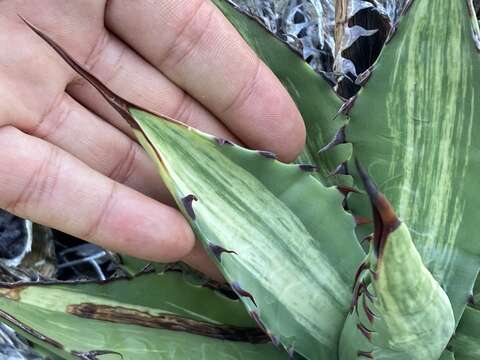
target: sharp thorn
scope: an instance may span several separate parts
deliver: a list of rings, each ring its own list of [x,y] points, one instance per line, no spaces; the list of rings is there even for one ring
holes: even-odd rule
[[[198,198],[194,195],[191,194],[186,196],[181,199],[183,205],[187,213],[192,220],[194,220],[196,219],[196,215],[193,208],[193,201],[198,201]]]
[[[258,153],[266,158],[271,159],[277,160],[275,159],[277,159],[277,155],[275,153],[268,151],[266,151],[258,150]]]
[[[339,116],[338,115],[342,114],[348,116],[350,111],[352,108],[357,98],[357,95],[354,96],[348,99],[342,104],[335,117],[335,118]]]
[[[358,189],[352,187],[340,185],[338,185],[337,188],[342,194],[347,195],[350,193],[360,193]]]
[[[361,240],[361,244],[365,243],[366,242],[370,243],[373,239],[373,234],[370,234],[366,236]]]
[[[327,151],[340,144],[345,143],[345,126],[342,126],[337,132],[331,141],[323,147],[318,151],[319,154]]]
[[[331,176],[343,175],[347,174],[346,162],[339,164],[330,174],[329,172],[328,176],[332,177]]]
[[[227,250],[224,248],[220,246],[209,242],[208,245],[208,247],[209,249],[218,261],[221,262],[221,257],[223,253],[235,254],[238,255],[235,251]]]
[[[280,338],[278,336],[271,334],[273,333],[268,332],[267,334],[271,340],[272,344],[276,347],[278,347],[280,344]]]
[[[354,83],[356,84],[354,85],[362,86],[367,82],[371,75],[371,69],[369,68],[357,76],[357,77]]]
[[[468,299],[467,303],[472,306],[476,305],[475,304],[475,298],[473,294],[470,294],[468,298]]]
[[[47,35],[41,31],[22,16],[18,15],[26,25],[42,39],[78,74],[95,88],[96,88],[105,99],[128,123],[132,128],[139,129],[138,125],[129,111],[129,108],[132,107],[132,104],[115,94],[98,79],[87,71],[76,61],[57,43]]]
[[[246,297],[248,298],[257,306],[256,302],[253,296],[247,291],[246,291],[243,289],[242,288],[238,282],[233,282],[231,285],[232,288],[236,294],[240,297]]]
[[[363,357],[369,359],[374,359],[373,353],[370,351],[358,351],[357,354],[358,357]]]
[[[314,165],[308,164],[299,164],[298,166],[301,171],[306,172],[316,172],[318,171],[318,167]]]
[[[372,334],[375,332],[365,327],[362,323],[358,323],[357,326],[357,328],[371,343],[372,339]]]
[[[230,141],[226,139],[220,138],[215,138],[215,140],[217,143],[217,144],[222,146],[224,145],[228,145],[233,146],[234,144]]]

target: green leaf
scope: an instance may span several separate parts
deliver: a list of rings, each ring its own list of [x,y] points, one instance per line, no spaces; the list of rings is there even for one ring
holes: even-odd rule
[[[343,208],[344,195],[335,188],[326,188],[309,173],[315,169],[307,165],[286,165],[272,159],[272,154],[244,149],[161,116],[154,115],[133,105],[118,97],[76,63],[67,53],[40,31],[33,28],[74,69],[100,91],[105,98],[129,123],[142,144],[158,166],[161,176],[195,231],[197,236],[218,263],[224,275],[262,328],[268,333],[274,343],[279,343],[291,354],[296,352],[310,359],[334,359],[337,355],[338,339],[350,305],[351,285],[355,269],[365,255],[354,235],[354,219]]]
[[[477,237],[479,214],[478,180],[480,176],[480,146],[477,140],[480,136],[480,123],[477,118],[480,113],[480,59],[472,38],[467,3],[459,0],[416,0],[402,20],[396,34],[384,49],[369,81],[361,91],[351,113],[351,119],[346,131],[347,138],[353,145],[355,156],[360,159],[407,225],[424,263],[449,296],[458,323],[480,267],[480,242]],[[352,194],[350,205],[355,214],[369,213],[368,200]]]
[[[346,122],[346,117],[337,113],[343,104],[342,100],[336,95],[326,81],[318,74],[296,53],[283,42],[276,38],[256,21],[234,8],[228,0],[212,0],[257,54],[269,67],[281,81],[296,103],[304,119],[307,130],[307,143],[304,151],[297,161],[317,165],[319,169],[318,176],[324,184],[338,184],[351,185],[351,178],[347,176],[329,176],[334,170],[351,156],[352,149],[350,144],[343,144],[320,154],[319,151],[335,138]]]
[[[454,352],[456,360],[478,360],[480,357],[480,310],[472,307],[467,307],[463,315],[460,323],[458,327],[454,338],[452,342],[452,348]]]
[[[245,360],[286,359],[286,355],[274,348],[250,318],[239,301],[231,300],[209,289],[185,283],[180,273],[145,274],[132,280],[117,280],[100,284],[50,285],[26,285],[0,289],[0,319],[15,327],[23,335],[63,358],[78,358],[82,354],[111,351],[121,354],[124,359],[161,359],[184,360],[212,359]],[[98,357],[104,359],[120,359],[119,355],[112,354]]]
[[[414,245],[407,226],[399,220],[390,204],[379,191],[364,171],[360,168],[360,172],[370,197],[374,211],[375,231],[370,247],[370,252],[357,273],[351,312],[348,318],[341,338],[339,358],[343,360],[354,360],[359,358],[372,359],[392,359],[438,360],[455,330],[455,319],[448,297],[424,265],[420,256]]]

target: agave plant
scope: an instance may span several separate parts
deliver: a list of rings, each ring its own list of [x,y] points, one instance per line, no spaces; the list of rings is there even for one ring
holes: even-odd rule
[[[479,126],[474,115],[480,112],[480,36],[472,0],[422,0],[406,1],[389,33],[387,43],[375,64],[359,76],[363,85],[357,96],[342,102],[322,76],[318,75],[291,49],[225,0],[213,1],[284,84],[298,105],[308,128],[307,146],[295,165],[279,163],[273,153],[246,149],[141,108],[116,95],[74,61],[59,45],[33,26],[29,25],[77,72],[93,85],[130,125],[142,145],[156,163],[161,176],[198,237],[220,269],[231,288],[203,279],[187,270],[181,274],[161,265],[147,272],[142,262],[125,257],[125,269],[132,275],[98,284],[3,284],[0,293],[0,317],[54,358],[195,359],[280,359],[293,358],[313,360],[387,359],[479,359],[480,351],[480,242],[475,229],[480,216],[477,187],[480,170]]]

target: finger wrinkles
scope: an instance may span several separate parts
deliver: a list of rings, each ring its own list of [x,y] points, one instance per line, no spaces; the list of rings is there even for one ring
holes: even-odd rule
[[[201,1],[199,5],[194,11],[192,16],[186,20],[182,27],[180,32],[173,37],[172,44],[169,48],[165,49],[163,58],[158,61],[157,67],[164,70],[167,73],[175,70],[182,65],[185,60],[194,52],[196,48],[202,44],[202,39],[210,33],[213,16],[215,9],[204,1]]]
[[[27,213],[29,208],[41,208],[41,204],[49,199],[55,191],[58,178],[61,171],[62,162],[62,158],[57,148],[52,146],[48,148],[48,152],[38,164],[36,167],[31,168],[27,174],[25,185],[13,195],[13,199],[4,206],[6,210],[12,213]],[[11,129],[2,128],[1,136],[18,136],[18,132],[13,134]]]
[[[137,158],[140,149],[138,145],[132,141],[130,141],[128,147],[123,156],[119,157],[117,163],[107,175],[110,178],[121,183],[126,184],[135,171],[137,162]]]
[[[262,68],[262,64],[259,58],[256,58],[256,65],[253,67],[254,71],[250,74],[254,75],[247,76],[245,81],[243,85],[237,89],[237,95],[233,97],[229,104],[226,105],[224,109],[219,112],[223,114],[230,112],[240,109],[245,105],[249,105],[249,101],[253,95],[261,95],[256,91],[257,85],[260,79],[260,75]]]
[[[90,242],[98,237],[99,233],[99,229],[101,229],[104,222],[111,217],[113,207],[115,206],[115,201],[117,193],[117,185],[114,181],[111,184],[111,189],[107,197],[103,200],[103,204],[99,207],[100,209],[98,214],[92,218],[91,224],[86,226],[87,230],[80,235],[80,238]]]
[[[55,99],[52,104],[48,109],[34,124],[32,128],[27,131],[32,135],[49,141],[51,137],[55,135],[67,120],[71,113],[72,108],[69,105],[64,92],[61,92]]]

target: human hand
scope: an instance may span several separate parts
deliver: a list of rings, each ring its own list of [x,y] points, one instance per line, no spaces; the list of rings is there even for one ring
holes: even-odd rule
[[[210,0],[100,1],[29,0],[0,2],[0,187],[0,207],[15,214],[63,231],[114,251],[153,261],[171,262],[181,259],[211,275],[216,275],[200,247],[195,245],[194,236],[187,222],[175,208],[151,161],[134,139],[128,126],[95,91],[69,69],[19,18],[19,13],[50,36],[110,88],[126,99],[152,111],[172,117],[199,129],[253,148],[274,151],[283,162],[293,160],[304,145],[305,131],[300,114],[284,88],[267,67],[259,60]]]

